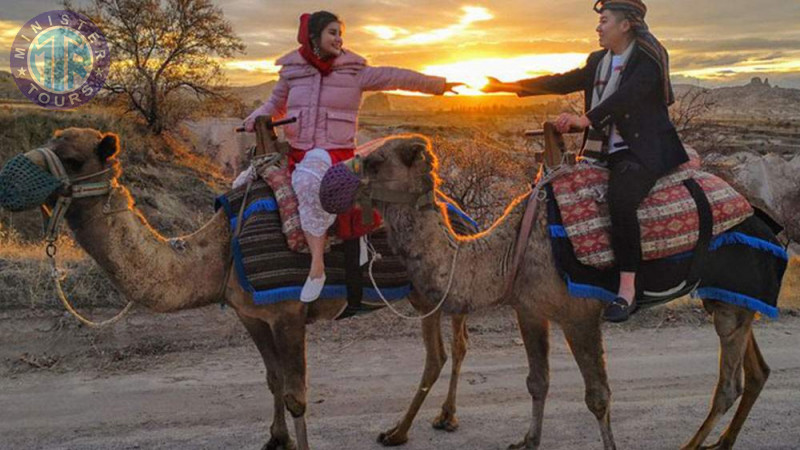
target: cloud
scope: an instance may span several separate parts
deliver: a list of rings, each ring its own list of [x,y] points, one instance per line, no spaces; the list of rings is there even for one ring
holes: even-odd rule
[[[426,45],[446,41],[459,36],[463,37],[469,35],[481,34],[481,31],[473,28],[473,24],[490,20],[494,18],[491,12],[484,7],[465,6],[461,7],[462,14],[457,23],[445,27],[426,30],[415,33],[401,27],[386,25],[366,25],[362,29],[393,46]]]
[[[240,83],[255,84],[275,78],[274,60],[297,47],[296,37],[300,14],[326,8],[339,15],[345,21],[345,47],[370,59],[372,65],[394,65],[419,70],[434,66],[445,66],[465,61],[478,61],[496,58],[507,60],[538,54],[588,53],[598,48],[595,30],[597,18],[588,0],[533,1],[529,0],[354,0],[321,3],[317,0],[295,0],[288,2],[273,0],[213,0],[224,12],[236,32],[247,44],[247,53],[238,59],[238,64],[226,65],[230,78]],[[673,76],[683,80],[700,79],[728,83],[763,73],[789,83],[800,83],[800,29],[796,26],[800,11],[800,2],[793,0],[759,0],[757,5],[750,0],[663,0],[648,2],[647,21],[651,29],[670,51]],[[0,42],[4,42],[3,31],[12,24],[20,25],[41,12],[62,8],[58,0],[27,0],[23,2],[5,2],[0,29]],[[520,67],[524,71],[536,73],[541,67]],[[732,70],[723,81],[717,71]],[[90,4],[91,0],[75,0],[79,6]],[[8,60],[6,50],[0,53],[0,62]]]
[[[750,37],[746,38],[738,37],[732,37],[723,39],[665,39],[661,41],[668,49],[672,50],[702,52],[741,51],[760,51],[791,50],[800,49],[800,38],[796,39],[774,39]]]
[[[16,36],[20,29],[24,24],[23,22],[8,21],[6,20],[0,20],[0,49],[3,49],[5,51],[10,50]]]

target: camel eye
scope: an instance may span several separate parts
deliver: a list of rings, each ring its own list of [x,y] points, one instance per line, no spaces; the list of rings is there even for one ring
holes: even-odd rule
[[[73,173],[80,171],[83,165],[83,162],[76,159],[70,158],[65,158],[62,162],[66,170]]]
[[[375,158],[369,158],[365,160],[364,166],[365,164],[365,169],[367,173],[376,173],[379,168],[380,168],[384,161],[383,159]]]

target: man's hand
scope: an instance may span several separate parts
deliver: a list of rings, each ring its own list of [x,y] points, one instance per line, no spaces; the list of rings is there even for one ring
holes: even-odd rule
[[[557,130],[561,133],[567,133],[572,129],[579,130],[583,130],[591,126],[591,122],[585,115],[581,116],[569,113],[563,113],[553,122]]]
[[[485,93],[491,93],[504,92],[517,93],[523,90],[521,86],[517,83],[506,83],[502,82],[496,78],[492,77],[486,77],[488,82],[485,86],[481,88],[481,91]]]

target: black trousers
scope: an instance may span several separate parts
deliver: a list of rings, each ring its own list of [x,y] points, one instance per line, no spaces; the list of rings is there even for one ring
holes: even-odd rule
[[[641,262],[641,235],[637,213],[637,208],[646,197],[658,179],[657,175],[642,165],[636,157],[628,149],[610,154],[607,161],[610,172],[610,176],[607,197],[611,222],[611,243],[620,271],[631,272],[636,272]]]

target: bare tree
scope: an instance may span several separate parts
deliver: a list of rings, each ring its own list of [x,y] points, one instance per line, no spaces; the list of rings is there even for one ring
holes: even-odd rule
[[[104,88],[112,93],[121,95],[129,111],[140,114],[154,133],[159,133],[189,115],[202,101],[221,96],[219,89],[225,81],[218,58],[231,57],[244,51],[244,46],[219,8],[209,0],[96,0],[86,9],[75,8],[66,0],[65,7],[88,16],[100,27],[110,44],[113,61]]]
[[[703,135],[703,124],[701,119],[712,109],[715,104],[710,94],[710,90],[698,87],[691,87],[677,97],[676,101],[670,109],[670,117],[682,139],[688,142],[693,142]]]

